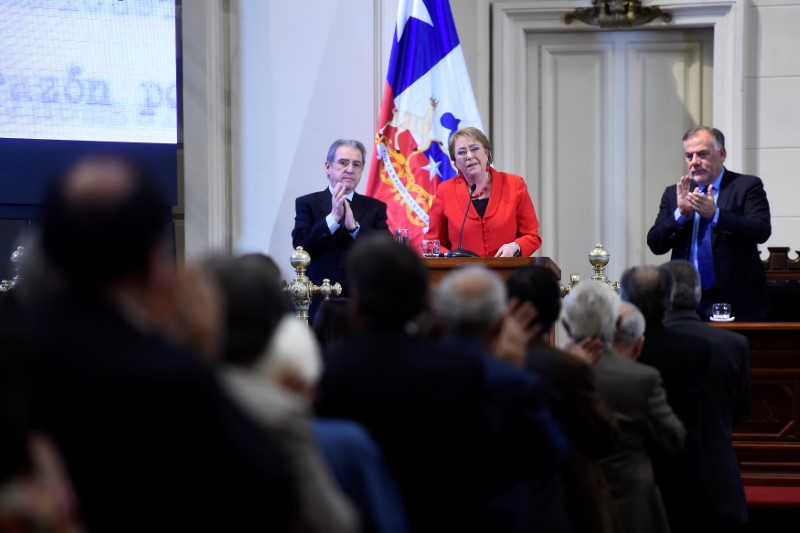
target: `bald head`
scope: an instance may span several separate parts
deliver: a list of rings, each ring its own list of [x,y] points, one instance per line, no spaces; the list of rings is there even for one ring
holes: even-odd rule
[[[624,272],[620,281],[620,295],[623,300],[631,303],[637,307],[643,315],[647,324],[652,324],[662,321],[670,304],[672,285],[672,279],[669,273],[654,266],[646,265],[629,268]]]
[[[495,331],[503,316],[506,304],[506,290],[502,281],[496,274],[481,266],[472,266],[452,271],[442,279],[437,288],[434,303],[435,308],[441,317],[447,332],[474,337],[490,335]]]

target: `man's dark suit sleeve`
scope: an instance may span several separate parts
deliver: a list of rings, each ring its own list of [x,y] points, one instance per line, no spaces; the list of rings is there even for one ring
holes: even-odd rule
[[[389,230],[387,219],[387,205],[383,202],[377,202],[378,206],[377,209],[372,209],[365,213],[366,220],[357,220],[361,226],[359,232],[359,236],[381,231],[388,232]]]
[[[662,196],[658,215],[654,224],[649,231],[647,237],[647,242],[648,246],[653,253],[657,255],[665,254],[673,249],[676,240],[685,229],[687,225],[679,223],[675,220],[674,213],[677,206],[676,187],[674,184],[666,188]]]
[[[330,232],[325,218],[327,213],[322,214],[314,211],[321,211],[314,208],[313,196],[310,195],[301,197],[296,199],[296,209],[295,226],[292,232],[293,243],[293,247],[302,246],[312,257],[316,257],[322,253],[332,242],[333,236]]]
[[[732,179],[730,194],[731,196],[720,209],[719,216],[716,227],[717,232],[728,232],[737,237],[759,244],[765,242],[771,234],[771,223],[770,208],[761,178],[751,176],[735,175]]]

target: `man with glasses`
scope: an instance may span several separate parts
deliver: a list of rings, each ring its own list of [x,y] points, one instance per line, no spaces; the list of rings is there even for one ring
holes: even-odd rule
[[[680,178],[677,184],[667,187],[662,197],[659,213],[654,225],[648,232],[647,243],[652,252],[659,255],[672,250],[672,259],[684,259],[694,264],[700,274],[702,287],[702,297],[698,311],[704,320],[708,320],[713,302],[727,302],[732,304],[733,314],[741,321],[755,321],[763,319],[769,311],[766,277],[757,247],[771,235],[771,222],[769,202],[760,178],[730,171],[724,167],[726,156],[724,135],[716,128],[700,126],[688,131],[683,138],[684,151],[689,174]]]
[[[389,231],[387,221],[387,207],[385,203],[373,198],[357,194],[355,190],[362,176],[366,152],[363,144],[356,140],[339,139],[333,142],[328,151],[324,167],[329,183],[325,190],[297,198],[295,225],[292,234],[294,247],[301,246],[310,254],[312,260],[306,275],[317,285],[325,278],[341,283],[346,296],[348,283],[344,277],[344,265],[347,252],[356,239],[377,231]],[[310,316],[313,316],[319,301],[315,298],[310,309]]]

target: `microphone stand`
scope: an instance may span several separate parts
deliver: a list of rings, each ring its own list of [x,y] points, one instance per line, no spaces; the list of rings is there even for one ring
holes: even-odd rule
[[[472,200],[472,195],[476,188],[476,184],[474,183],[469,187],[468,196],[467,208],[465,212],[460,231],[458,249],[449,251],[446,255],[446,257],[479,257],[478,254],[468,250],[463,250],[463,233],[466,220]]]

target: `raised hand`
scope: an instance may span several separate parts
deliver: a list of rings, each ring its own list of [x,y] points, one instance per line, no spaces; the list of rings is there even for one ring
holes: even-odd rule
[[[529,301],[521,303],[516,299],[512,299],[502,320],[502,325],[493,347],[493,353],[497,358],[520,368],[524,365],[526,346],[541,334],[542,330],[541,324],[534,322],[539,313]]]
[[[353,214],[349,201],[345,198],[343,202],[344,210],[344,220],[343,225],[347,231],[352,233],[356,229],[357,225],[356,221]]]
[[[716,206],[713,195],[713,187],[708,185],[706,193],[701,192],[698,187],[688,195],[687,199],[693,210],[697,212],[702,217],[708,219],[713,218],[716,212]]]
[[[333,190],[331,215],[335,221],[340,223],[345,214],[345,208],[344,204],[346,200],[346,192],[341,183],[338,183]]]
[[[687,175],[683,175],[679,180],[676,187],[677,197],[677,205],[682,216],[686,217],[692,214],[693,210],[692,206],[688,199],[691,188],[691,177]]]

